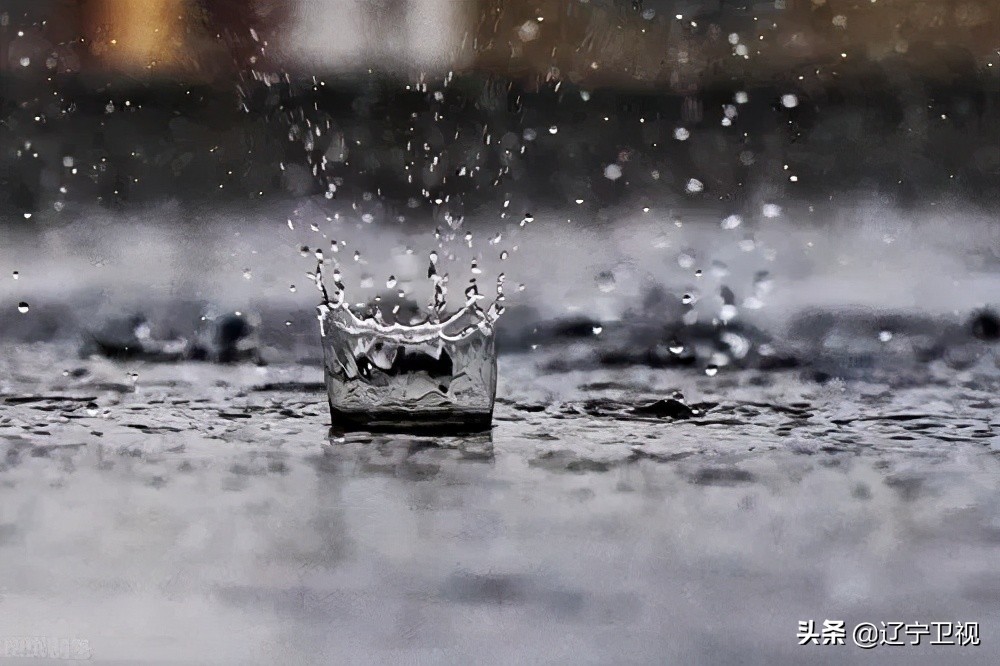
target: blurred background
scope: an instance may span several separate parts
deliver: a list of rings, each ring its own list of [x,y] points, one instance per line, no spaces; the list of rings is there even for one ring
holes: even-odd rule
[[[638,314],[713,326],[740,321],[779,332],[807,308],[873,308],[965,320],[996,303],[1000,254],[997,214],[1000,191],[1000,4],[986,0],[413,0],[7,0],[0,14],[0,212],[6,335],[31,339],[73,334],[132,310],[179,328],[178,302],[194,324],[213,308],[257,312],[274,336],[313,345],[315,292],[304,275],[319,247],[361,255],[343,267],[359,295],[371,296],[391,273],[424,301],[418,280],[435,228],[460,219],[477,240],[470,254],[489,277],[502,271],[526,289],[512,299],[508,326],[529,330],[540,320],[581,317],[598,322],[633,322]]]

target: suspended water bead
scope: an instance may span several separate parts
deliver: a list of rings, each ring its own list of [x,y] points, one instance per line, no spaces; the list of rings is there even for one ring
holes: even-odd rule
[[[464,238],[466,242],[469,247],[472,247],[473,234],[471,232],[467,232],[464,237]]]
[[[892,332],[886,330],[880,331],[878,338],[881,342],[886,343],[892,340],[893,336]]]
[[[317,260],[318,261],[322,262],[324,259],[324,254],[322,250],[318,248],[314,251],[314,255]]]
[[[86,405],[85,409],[88,416],[95,417],[99,414],[99,407],[95,402],[90,402]]]
[[[746,104],[749,99],[748,94],[744,91],[737,91],[734,96],[734,101],[738,104]]]
[[[386,282],[386,288],[391,289],[395,287],[397,283],[397,279],[394,275],[390,275]]]
[[[522,227],[533,222],[535,217],[530,213],[525,213],[525,214],[520,224]]]
[[[18,280],[20,276],[19,272],[17,271],[13,271],[12,273],[12,277],[14,280]]]
[[[604,172],[604,177],[612,181],[618,180],[622,175],[622,171],[621,167],[617,164],[610,164],[605,167]]]
[[[615,290],[616,286],[616,281],[614,273],[607,271],[601,271],[595,278],[595,282],[599,290],[605,293],[609,293]]]
[[[471,266],[470,269],[473,274],[481,274],[482,270],[478,267],[478,263],[474,258],[471,262]]]
[[[297,290],[296,286],[293,283],[289,288],[290,292],[295,293]]]
[[[304,245],[300,247],[300,254],[303,258],[304,257],[308,256],[310,252],[310,248],[308,246]]]
[[[674,130],[674,138],[679,141],[683,141],[687,140],[690,136],[690,131],[683,127],[679,127]]]
[[[742,224],[742,218],[738,215],[734,214],[728,216],[722,220],[721,225],[722,228],[728,230],[734,229]]]
[[[592,327],[592,331],[594,335],[599,335],[603,331],[603,327],[598,325]]]
[[[694,300],[694,296],[688,293],[686,293],[682,296],[681,300],[682,304],[686,304],[684,305],[691,304]]]
[[[29,309],[29,304],[23,301],[18,304],[17,308],[19,312],[23,314],[28,313]]]
[[[686,185],[686,192],[690,194],[699,193],[703,191],[704,187],[703,183],[699,180],[694,178],[690,178]]]
[[[356,262],[360,262],[361,260],[361,255],[359,251],[355,251],[353,257],[354,261]]]
[[[680,355],[685,349],[684,345],[677,342],[673,342],[669,345],[668,349],[672,354],[676,355]]]
[[[715,365],[708,365],[705,369],[705,374],[710,377],[714,377],[718,372],[718,367]]]
[[[247,268],[246,267],[243,271],[243,278],[247,280],[251,280],[252,274],[251,269]]]
[[[762,213],[764,217],[769,218],[774,218],[780,216],[782,212],[781,206],[771,203],[767,203],[762,206]]]
[[[781,104],[786,108],[793,108],[798,105],[799,101],[796,95],[790,93],[782,95],[781,100]]]
[[[700,278],[703,276],[703,272],[701,269],[697,269],[694,273],[694,274],[696,278]]]
[[[501,260],[505,260],[509,257],[509,253],[505,250],[500,253],[500,258]]]
[[[553,135],[557,134],[559,128],[555,125],[553,125],[549,127],[549,133]]]

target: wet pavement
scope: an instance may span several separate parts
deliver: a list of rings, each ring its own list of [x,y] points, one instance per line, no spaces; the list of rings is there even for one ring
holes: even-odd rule
[[[723,370],[713,378],[696,370],[632,367],[539,372],[551,360],[542,353],[502,356],[494,430],[479,437],[331,436],[318,366],[117,363],[102,359],[76,360],[65,345],[6,346],[0,355],[0,564],[0,625],[6,635],[85,639],[95,663],[567,663],[997,663],[1000,653],[1000,373],[990,356],[962,370],[931,364],[918,381],[896,378],[816,383],[797,371]],[[862,622],[979,622],[980,646],[860,647],[796,645],[799,620]]]

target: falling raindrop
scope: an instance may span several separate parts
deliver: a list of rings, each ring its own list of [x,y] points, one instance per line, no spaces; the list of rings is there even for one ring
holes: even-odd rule
[[[725,218],[721,223],[721,228],[728,230],[734,229],[741,225],[742,221],[741,216],[733,214]]]

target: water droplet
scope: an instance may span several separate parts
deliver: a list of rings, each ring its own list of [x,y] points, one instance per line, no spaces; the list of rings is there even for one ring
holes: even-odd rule
[[[893,336],[892,331],[884,330],[879,332],[879,340],[884,343],[888,342],[892,340]]]
[[[682,354],[685,348],[684,345],[677,342],[672,342],[668,348],[668,349],[672,354],[677,355]]]
[[[741,216],[733,214],[729,216],[722,220],[721,225],[722,228],[728,230],[734,229],[742,224],[742,220]]]
[[[792,94],[784,94],[781,98],[781,104],[786,108],[793,108],[798,105],[799,101],[796,95]]]
[[[243,275],[244,279],[249,280],[251,279],[252,275],[251,269],[247,268],[246,267],[243,271]]]
[[[557,134],[559,128],[555,125],[553,125],[549,127],[549,133],[553,135]]]
[[[596,276],[595,281],[598,288],[601,292],[609,293],[615,290],[616,286],[616,281],[614,273],[607,271],[603,271]]]
[[[714,377],[718,372],[718,367],[715,365],[708,365],[705,369],[705,374],[710,377]]]
[[[679,127],[674,130],[674,138],[679,141],[683,141],[687,140],[690,136],[690,131],[683,127]]]
[[[29,57],[21,57],[19,62],[22,67],[26,67],[30,66],[30,62],[31,62]]]
[[[92,417],[96,417],[99,413],[99,407],[96,403],[90,402],[85,407],[87,414]]]
[[[610,164],[605,167],[604,172],[604,177],[610,180],[614,181],[619,179],[622,175],[622,171],[621,167],[617,164]]]
[[[29,304],[23,301],[18,304],[17,308],[20,313],[24,314],[28,312],[29,310]]]
[[[686,293],[682,296],[681,300],[682,304],[686,304],[684,305],[690,304],[694,301],[694,297],[690,294]]]
[[[397,283],[397,279],[394,275],[390,275],[386,282],[386,287],[390,289],[394,288],[395,287]]]
[[[699,193],[703,191],[704,187],[703,183],[699,180],[694,178],[690,178],[686,185],[686,192],[690,194]]]
[[[767,203],[762,206],[762,213],[764,217],[769,218],[774,218],[780,216],[782,212],[781,206],[771,203]]]
[[[12,277],[14,280],[18,280],[20,276],[19,272],[17,271],[13,271],[12,273]]]
[[[296,287],[293,283],[289,288],[290,292],[295,293],[296,291]]]
[[[603,327],[598,325],[599,326],[594,326],[592,327],[592,331],[594,335],[599,335],[603,331]]]

